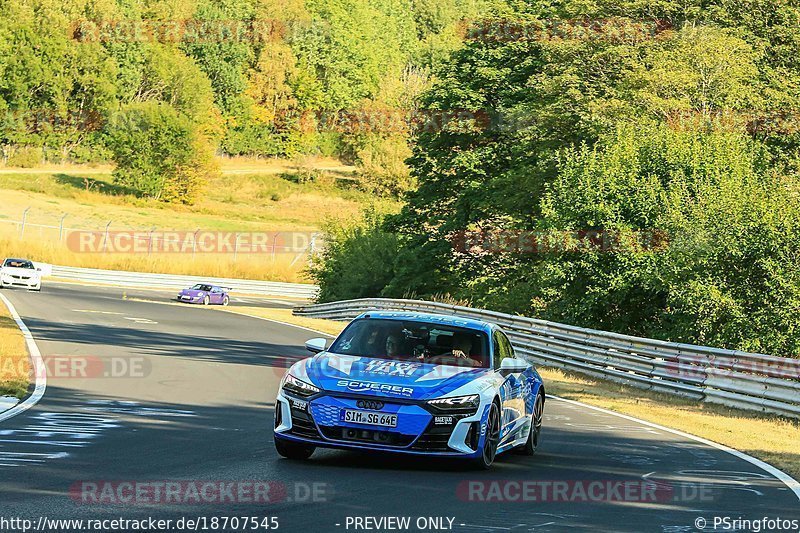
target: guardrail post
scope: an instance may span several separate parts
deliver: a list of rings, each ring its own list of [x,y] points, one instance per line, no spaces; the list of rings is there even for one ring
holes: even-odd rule
[[[32,207],[27,207],[23,212],[21,224],[20,237],[20,239],[23,239],[25,230],[27,215],[31,208]]]

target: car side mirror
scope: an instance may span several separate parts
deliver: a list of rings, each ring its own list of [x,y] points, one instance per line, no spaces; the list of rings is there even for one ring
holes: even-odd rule
[[[313,353],[319,353],[325,350],[327,345],[326,339],[322,338],[315,338],[309,340],[305,342],[305,346],[307,350]]]
[[[508,358],[503,359],[501,363],[500,370],[502,374],[519,373],[523,372],[531,366],[528,362],[521,359],[510,357],[506,357]]]

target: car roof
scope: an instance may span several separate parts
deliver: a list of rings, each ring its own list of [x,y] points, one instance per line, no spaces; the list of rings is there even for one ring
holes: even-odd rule
[[[403,320],[423,322],[433,322],[448,326],[460,327],[480,330],[490,334],[497,326],[489,322],[465,317],[432,313],[428,313],[401,311],[369,311],[362,314],[355,318],[366,318],[392,320]]]

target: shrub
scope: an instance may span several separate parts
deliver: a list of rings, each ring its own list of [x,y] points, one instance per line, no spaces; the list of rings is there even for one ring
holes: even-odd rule
[[[352,221],[330,221],[323,227],[325,248],[313,257],[309,269],[310,276],[320,287],[318,301],[323,302],[357,298],[379,296],[394,275],[393,265],[398,249],[397,236],[383,229],[383,215],[373,209],[368,209],[362,220]]]
[[[213,150],[208,140],[200,132],[197,124],[167,104],[152,102],[131,104],[122,112],[112,118],[109,128],[110,144],[116,164],[114,175],[116,183],[139,191],[147,196],[169,202],[193,203],[208,176],[216,170],[213,160]]]
[[[12,167],[33,168],[42,163],[43,159],[43,151],[41,147],[33,147],[26,146],[17,148],[8,160],[7,165]]]

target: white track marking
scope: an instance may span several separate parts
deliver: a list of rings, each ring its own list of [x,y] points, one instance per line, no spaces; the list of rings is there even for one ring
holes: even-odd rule
[[[747,454],[712,441],[678,430],[673,429],[650,422],[602,408],[571,400],[554,396],[550,396],[550,398],[576,406],[587,408],[595,411],[615,416],[695,441],[706,445],[730,454],[751,464],[765,471],[785,484],[795,495],[800,501],[800,482],[773,466]]]
[[[158,322],[151,320],[152,319],[133,317],[122,317],[126,320],[132,321],[138,324],[153,325],[158,324]]]
[[[22,332],[24,338],[26,343],[36,379],[35,387],[33,393],[22,402],[18,404],[14,407],[0,414],[0,422],[7,420],[29,409],[38,403],[44,395],[46,388],[46,371],[44,362],[42,358],[41,353],[30,331],[19,315],[11,302],[7,299],[5,295],[0,294],[0,298],[8,308],[13,318]]]

